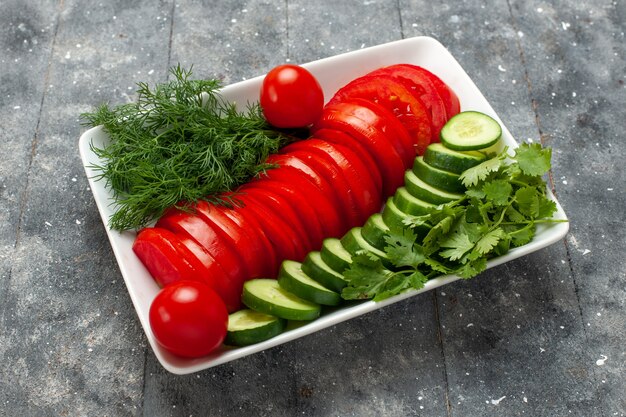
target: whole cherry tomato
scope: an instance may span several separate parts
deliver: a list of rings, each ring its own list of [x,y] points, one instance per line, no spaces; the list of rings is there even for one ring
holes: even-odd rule
[[[315,77],[305,68],[295,65],[286,64],[275,67],[266,75],[262,84],[260,95],[260,102],[264,115],[269,123],[278,128],[297,128],[309,126],[319,119],[324,105],[324,97],[322,89]]]
[[[227,332],[228,318],[228,313],[225,305],[215,291],[203,283],[195,281],[179,281],[163,288],[152,302],[149,313],[149,319],[152,331],[159,344],[167,350],[176,355],[191,358],[195,358],[205,356],[220,346],[225,338]]]

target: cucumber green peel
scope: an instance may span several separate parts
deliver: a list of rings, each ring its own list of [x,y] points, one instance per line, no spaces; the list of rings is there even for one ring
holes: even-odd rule
[[[427,214],[420,216],[404,216],[404,228],[392,228],[386,237],[385,261],[371,254],[359,254],[353,258],[350,268],[343,273],[349,284],[341,291],[344,299],[372,299],[379,301],[411,289],[420,289],[429,279],[446,274],[454,274],[464,278],[474,277],[486,269],[488,259],[505,254],[513,247],[521,246],[531,241],[535,234],[536,225],[540,223],[553,223],[567,221],[551,218],[557,209],[555,202],[548,197],[545,182],[542,177],[550,168],[551,148],[542,148],[540,144],[521,144],[511,156],[506,149],[495,157],[463,172],[460,178],[464,185],[468,188],[461,199],[437,206]],[[427,225],[431,229],[423,239],[418,239],[416,230]],[[392,268],[385,267],[388,262],[392,263]]]

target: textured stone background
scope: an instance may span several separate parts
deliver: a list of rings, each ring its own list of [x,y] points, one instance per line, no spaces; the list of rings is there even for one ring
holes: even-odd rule
[[[158,1],[2,0],[0,7],[0,416],[102,415],[190,416],[384,416],[626,416],[626,241],[625,50],[626,2],[605,0],[489,0],[435,2],[422,0],[375,1]],[[82,130],[77,116],[104,101],[119,103],[132,100],[136,81],[164,82],[169,67],[178,62],[194,66],[196,76],[217,77],[229,83],[256,76],[285,61],[301,63],[415,35],[435,36],[460,62],[519,141],[536,140],[554,148],[551,185],[572,222],[567,238],[541,251],[493,269],[473,281],[455,283],[282,346],[206,371],[182,377],[169,374],[160,366],[146,342],[109,245],[76,149]]]

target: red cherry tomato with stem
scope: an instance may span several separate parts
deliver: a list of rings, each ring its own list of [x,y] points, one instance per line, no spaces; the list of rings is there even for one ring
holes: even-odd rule
[[[260,103],[265,117],[269,123],[278,128],[297,128],[309,126],[318,120],[322,112],[324,101],[324,96],[322,88],[314,76],[307,70],[301,66],[287,64],[275,67],[266,75],[262,84],[260,95]]]

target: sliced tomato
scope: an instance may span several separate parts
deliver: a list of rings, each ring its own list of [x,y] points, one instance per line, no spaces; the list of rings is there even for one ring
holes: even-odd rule
[[[240,194],[239,198],[243,201],[244,205],[241,210],[245,212],[250,210],[251,214],[256,216],[261,226],[273,245],[275,250],[278,264],[286,259],[302,261],[308,252],[308,248],[303,245],[303,236],[295,231],[293,225],[284,220],[283,213],[287,209],[287,205],[284,200],[274,194],[256,187],[250,187]]]
[[[338,91],[328,103],[332,104],[344,101],[349,98],[363,98],[379,104],[389,110],[405,127],[417,148],[419,154],[423,153],[427,145],[431,142],[432,134],[432,126],[429,112],[423,102],[411,93],[410,89],[405,83],[390,76],[381,75],[371,76],[366,75],[358,78],[349,83]]]
[[[177,235],[181,241],[204,266],[207,270],[207,276],[205,283],[215,290],[225,304],[229,312],[237,311],[241,306],[241,291],[237,285],[234,285],[229,276],[229,273],[223,269],[219,262],[202,246],[193,239],[182,235]]]
[[[410,89],[413,95],[418,97],[426,106],[431,116],[432,129],[431,142],[439,141],[439,132],[448,119],[445,103],[439,93],[440,88],[436,87],[435,80],[431,77],[436,77],[431,73],[428,74],[423,71],[414,69],[413,67],[404,65],[392,65],[374,71],[368,75],[372,76],[385,75],[391,76],[404,82]]]
[[[238,193],[247,193],[252,192],[252,189],[256,189],[272,196],[272,207],[293,230],[299,237],[299,244],[309,251],[313,248],[310,236],[306,228],[306,222],[303,222],[297,213],[298,209],[290,198],[291,196],[280,183],[267,180],[260,180],[247,183],[240,187]],[[252,194],[256,194],[256,190]]]
[[[340,103],[336,103],[333,107],[354,115],[364,120],[387,136],[388,140],[398,149],[405,163],[405,168],[411,167],[418,151],[418,147],[413,141],[404,127],[396,117],[385,108],[371,100],[355,97],[346,100]]]
[[[433,83],[444,103],[446,111],[447,119],[448,119],[460,112],[460,102],[455,92],[439,77],[430,71],[420,66],[409,64],[397,64],[400,66],[408,68],[415,72],[418,72],[429,78]]]
[[[309,139],[295,142],[283,148],[285,152],[290,152],[299,151],[310,152],[312,157],[323,158],[333,162],[346,181],[349,188],[347,193],[347,197],[353,200],[358,211],[359,216],[355,225],[362,225],[369,216],[375,212],[380,210],[381,203],[381,199],[373,180],[369,173],[367,168],[354,152],[341,145],[333,144],[314,137]]]
[[[327,237],[338,237],[343,235],[345,226],[341,224],[342,219],[334,201],[333,196],[323,193],[305,172],[289,164],[295,162],[299,165],[303,165],[302,161],[292,156],[275,154],[274,162],[283,160],[284,164],[278,163],[279,167],[275,169],[270,169],[259,175],[258,180],[267,179],[281,183],[289,192],[294,191],[294,200],[300,209],[298,212],[300,216],[309,219],[308,227],[312,243],[321,241]],[[307,206],[312,207],[313,214],[309,214]]]
[[[341,170],[332,159],[328,155],[320,154],[314,154],[308,150],[295,150],[288,147],[282,148],[281,153],[292,155],[302,160],[316,172],[323,177],[330,183],[333,184],[333,191],[340,204],[338,206],[343,214],[348,227],[353,227],[360,224],[360,213],[354,197],[350,192],[350,186],[347,181]]]
[[[335,234],[343,235],[346,228],[347,221],[343,212],[339,209],[341,206],[339,199],[336,194],[331,183],[313,169],[303,160],[293,155],[287,154],[273,154],[268,157],[266,162],[284,167],[290,167],[296,169],[308,180],[317,187],[320,192],[330,200],[335,211],[338,215],[337,224],[335,224],[335,218],[330,216],[327,220],[331,223],[327,226],[331,228],[333,236]]]
[[[317,130],[328,128],[340,130],[349,134],[365,146],[372,157],[375,161],[383,180],[383,199],[394,193],[397,188],[403,184],[404,180],[405,164],[402,158],[394,146],[391,146],[386,137],[380,132],[358,117],[342,111],[335,110],[327,106],[324,111],[321,118],[312,128],[312,133],[314,137]]]
[[[272,261],[276,258],[274,249],[261,227],[256,217],[247,215],[242,212],[241,207],[236,207],[213,206],[218,210],[222,212],[234,222],[247,236],[250,241],[248,247],[243,246],[239,246],[240,250],[245,252],[244,257],[249,258],[249,263],[250,279],[255,278],[272,276],[276,270],[278,266]],[[237,196],[232,197],[237,199]]]
[[[357,154],[359,159],[368,167],[368,172],[372,178],[380,195],[382,192],[382,178],[374,160],[362,143],[358,141],[346,132],[335,129],[328,129],[327,128],[317,130],[314,136],[328,142],[342,145],[347,147]]]
[[[134,241],[132,248],[134,252],[160,287],[164,287],[177,281],[186,280],[205,281],[206,277],[206,271],[200,263],[172,232],[164,229],[149,227],[141,230]]]
[[[290,206],[294,213],[297,217],[299,225],[301,225],[311,249],[316,251],[321,245],[322,241],[325,237],[322,225],[318,214],[309,200],[310,196],[305,195],[303,190],[298,188],[293,180],[287,171],[287,176],[283,175],[287,168],[278,168],[265,171],[270,175],[264,174],[257,179],[249,183],[249,186],[265,188],[283,197]],[[241,188],[245,193],[245,186]]]
[[[243,266],[243,262],[238,253],[234,251],[230,242],[219,232],[215,226],[209,223],[197,214],[190,212],[186,212],[175,209],[171,209],[157,221],[155,226],[169,230],[177,235],[186,237],[192,239],[205,249],[220,265],[227,275],[224,279],[224,287],[232,288],[237,295],[237,305],[229,304],[229,311],[234,311],[241,306],[240,302],[241,290],[244,281],[248,275]]]

